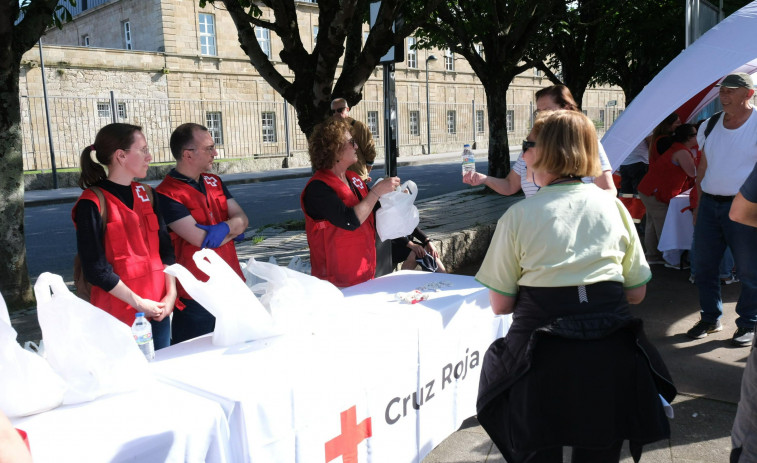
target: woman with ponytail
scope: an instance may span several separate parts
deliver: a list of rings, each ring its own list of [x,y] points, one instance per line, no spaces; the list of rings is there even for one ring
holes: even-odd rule
[[[176,286],[174,278],[163,273],[164,266],[173,264],[175,259],[170,237],[158,211],[159,206],[150,186],[135,182],[135,178],[145,178],[151,157],[141,127],[120,123],[113,123],[102,128],[97,134],[94,143],[83,150],[80,158],[81,174],[78,184],[84,191],[71,211],[76,230],[78,251],[85,279],[92,284],[90,300],[92,304],[104,310],[128,325],[133,324],[136,312],[142,312],[151,321],[155,350],[170,345],[170,316],[176,299]]]

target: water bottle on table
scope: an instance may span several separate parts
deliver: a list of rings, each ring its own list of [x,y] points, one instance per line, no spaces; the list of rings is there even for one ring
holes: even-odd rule
[[[152,361],[155,357],[151,326],[150,322],[145,318],[144,313],[141,312],[136,314],[136,318],[132,326],[132,332],[136,342],[140,349],[140,350],[145,356],[148,361]]]
[[[475,172],[476,168],[475,167],[475,161],[474,154],[471,149],[469,144],[465,144],[462,155],[462,174],[464,175],[468,172]]]

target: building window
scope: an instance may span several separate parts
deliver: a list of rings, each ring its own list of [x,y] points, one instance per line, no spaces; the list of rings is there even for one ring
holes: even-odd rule
[[[373,137],[379,137],[378,111],[367,111],[367,124],[370,131]]]
[[[313,47],[314,49],[317,44],[319,28],[318,26],[313,26],[313,31],[312,40]]]
[[[261,112],[261,126],[263,141],[265,143],[277,143],[276,128],[276,121],[274,112]]]
[[[90,45],[90,36],[88,35],[83,35],[81,39],[81,45],[85,47],[89,47]]]
[[[455,70],[454,61],[454,55],[450,48],[444,50],[444,58],[445,70],[448,71],[453,71]]]
[[[255,27],[256,37],[261,49],[266,56],[270,59],[271,58],[270,35],[270,30],[260,27]]]
[[[409,127],[410,135],[415,136],[419,136],[419,124],[420,126],[419,117],[419,111],[409,111]]]
[[[534,68],[534,76],[538,77],[542,77],[542,71],[537,68]]]
[[[482,110],[476,110],[476,129],[478,133],[484,133],[485,129],[483,128],[485,127],[484,122],[484,111]]]
[[[456,132],[456,111],[454,110],[448,110],[447,113],[447,133],[450,134],[455,134]]]
[[[599,121],[598,127],[604,127],[605,125],[605,111],[604,109],[600,109],[599,112]]]
[[[221,112],[206,112],[206,126],[212,137],[215,145],[223,145],[222,117]]]
[[[507,132],[514,132],[514,121],[515,117],[514,110],[507,110],[506,113],[506,124]]]
[[[407,64],[408,68],[417,68],[417,51],[415,47],[417,40],[413,37],[408,37],[407,42]]]
[[[97,106],[98,117],[105,118],[111,118],[110,103],[108,102],[99,102],[98,101]]]
[[[214,20],[213,14],[199,13],[199,27],[200,39],[201,55],[217,56],[216,44],[216,40]]]
[[[124,23],[123,21],[123,31],[124,37],[125,49],[130,50],[132,50],[132,36],[131,32],[130,23],[129,21],[125,21]]]
[[[478,43],[477,43],[475,44],[474,45],[474,49],[477,54],[483,58],[484,57],[484,53],[482,44]]]
[[[127,119],[127,112],[126,103],[124,102],[118,102],[117,105],[117,112],[118,118],[123,119]]]

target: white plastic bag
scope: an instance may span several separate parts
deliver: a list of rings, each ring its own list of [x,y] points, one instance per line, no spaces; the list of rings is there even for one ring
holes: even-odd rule
[[[258,261],[251,257],[246,266],[246,272],[265,282],[254,285],[252,290],[262,295],[260,302],[270,311],[277,326],[291,334],[306,331],[312,332],[318,328],[319,320],[325,320],[328,314],[342,308],[344,297],[341,291],[329,282],[288,268]]]
[[[68,404],[90,401],[107,394],[134,390],[142,386],[151,375],[146,359],[139,349],[128,326],[111,315],[76,296],[68,290],[61,276],[45,272],[38,277],[34,290],[38,306],[38,317],[44,341],[46,358],[53,369],[65,380],[67,388],[63,401]]]
[[[164,272],[177,277],[188,294],[217,318],[212,339],[213,345],[226,346],[273,336],[281,333],[275,329],[271,316],[244,282],[216,252],[210,249],[201,249],[194,254],[193,258],[198,268],[210,277],[207,282],[198,281],[183,265],[175,264],[166,268]]]
[[[30,415],[52,409],[62,404],[65,388],[65,383],[52,369],[45,359],[38,355],[21,347],[16,341],[17,333],[12,327],[4,299],[0,296],[0,409],[10,418]]]
[[[418,193],[417,185],[413,181],[408,180],[399,187],[395,191],[382,195],[380,199],[381,206],[376,213],[376,226],[379,237],[382,241],[398,238],[404,236],[410,235],[419,223],[419,213],[414,203]],[[410,193],[405,193],[406,188]]]

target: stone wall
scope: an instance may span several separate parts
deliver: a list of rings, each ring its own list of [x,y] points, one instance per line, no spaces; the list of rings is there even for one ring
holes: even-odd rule
[[[98,128],[114,120],[142,125],[155,161],[171,161],[167,142],[172,129],[188,120],[209,126],[211,116],[220,120],[217,138],[221,158],[276,158],[275,164],[287,153],[304,153],[308,145],[297,124],[295,111],[259,75],[240,48],[234,23],[224,10],[210,5],[200,9],[197,0],[115,0],[83,12],[61,30],[51,29],[45,38],[44,55],[56,160],[57,166],[76,166],[80,151],[93,141]],[[488,118],[484,89],[465,59],[456,58],[454,71],[444,71],[444,50],[416,50],[416,67],[410,68],[406,62],[397,64],[395,73],[401,157],[428,153],[428,119],[431,123],[431,153],[458,151],[463,143],[475,143],[479,149],[488,147]],[[36,46],[23,57],[21,76],[25,169],[51,169],[38,52]],[[508,90],[508,110],[513,112],[510,143],[519,143],[529,132],[534,93],[551,82],[530,70],[517,77]],[[363,100],[353,108],[352,115],[363,122],[375,117],[379,146],[383,132],[383,72],[378,66],[363,88]],[[605,105],[615,99],[618,109],[624,106],[623,92],[618,89],[587,89],[583,104],[600,129],[612,122],[618,113]],[[314,46],[314,27],[318,26],[318,5],[297,2],[298,18],[303,45],[309,50]],[[213,14],[216,36],[216,56],[201,55],[198,14]],[[283,45],[274,35],[270,46],[274,65],[283,76],[293,78],[287,66],[276,59]],[[128,20],[131,26],[133,47],[139,51],[123,49],[123,22]],[[263,136],[263,114],[274,119],[276,136],[272,139]],[[90,48],[77,46],[83,32],[99,37],[103,42],[90,41]],[[426,85],[426,58],[433,53],[438,60],[428,62],[429,80]],[[113,90],[115,110],[106,107]],[[289,124],[289,136],[284,131],[285,119]],[[265,9],[263,17],[269,19],[272,12]],[[432,105],[426,109],[427,91]],[[483,130],[476,124],[482,116]],[[411,129],[411,117],[418,119]]]
[[[43,38],[44,43],[73,46],[85,46],[84,37],[89,37],[89,47],[117,49],[127,49],[124,28],[124,23],[129,22],[132,50],[157,51],[163,51],[163,20],[160,11],[161,0],[117,0],[87,10],[75,16],[72,21],[64,25],[62,29],[52,28],[48,30]]]

